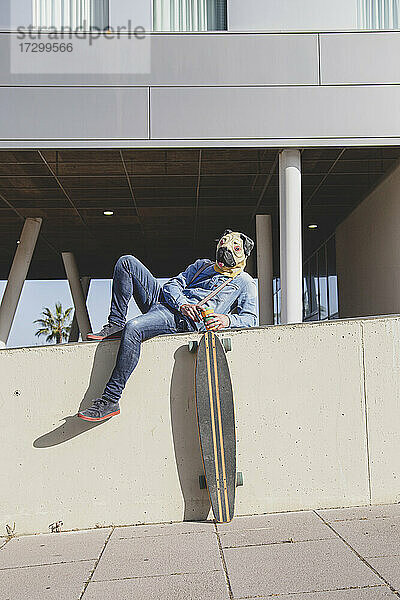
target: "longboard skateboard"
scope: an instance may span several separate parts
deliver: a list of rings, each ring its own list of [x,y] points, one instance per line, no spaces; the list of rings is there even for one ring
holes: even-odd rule
[[[236,440],[233,393],[229,368],[224,347],[215,333],[210,331],[204,334],[198,347],[196,362],[196,373],[195,386],[197,418],[206,485],[215,519],[221,523],[231,521],[234,514],[236,479]],[[225,346],[229,349],[230,340],[224,340]]]

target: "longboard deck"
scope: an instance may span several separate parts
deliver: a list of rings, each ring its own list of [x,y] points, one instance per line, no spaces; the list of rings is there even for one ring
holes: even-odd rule
[[[215,519],[219,522],[228,522],[232,520],[234,513],[236,482],[236,441],[233,394],[231,379],[225,352],[220,340],[214,332],[206,332],[199,345],[196,362],[196,403],[200,442],[207,485],[211,504]]]

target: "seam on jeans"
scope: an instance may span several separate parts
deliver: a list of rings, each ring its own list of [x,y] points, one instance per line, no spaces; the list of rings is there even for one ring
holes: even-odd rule
[[[109,324],[124,328],[125,324],[123,323],[118,323],[114,321],[109,321]]]
[[[135,279],[136,283],[140,283],[139,284],[145,292],[149,298],[150,294],[149,291],[145,285],[140,281]],[[130,269],[130,264],[128,269],[129,271],[129,273],[133,279],[134,277],[134,276]],[[136,303],[136,298],[135,301]]]

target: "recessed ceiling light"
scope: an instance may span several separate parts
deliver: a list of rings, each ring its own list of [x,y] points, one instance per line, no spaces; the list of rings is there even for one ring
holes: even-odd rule
[[[106,216],[111,216],[115,213],[112,211],[105,211],[102,213]]]
[[[309,224],[308,227],[310,229],[317,229],[318,227],[318,225],[316,224]]]

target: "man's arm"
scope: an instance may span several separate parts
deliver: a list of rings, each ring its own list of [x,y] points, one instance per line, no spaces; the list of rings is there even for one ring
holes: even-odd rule
[[[179,311],[183,304],[188,304],[188,299],[181,293],[183,291],[193,278],[196,273],[204,263],[204,259],[200,259],[188,266],[188,268],[184,271],[164,284],[163,289],[164,297],[169,306]]]
[[[208,323],[208,327],[214,331],[229,328],[255,327],[257,323],[257,289],[255,283],[252,279],[248,279],[245,284],[244,288],[235,302],[238,314],[231,314],[227,315],[223,314],[213,314]]]
[[[255,282],[253,280],[249,280],[237,300],[237,314],[233,314],[229,315],[230,324],[228,327],[232,328],[253,327],[257,325],[257,290]]]

